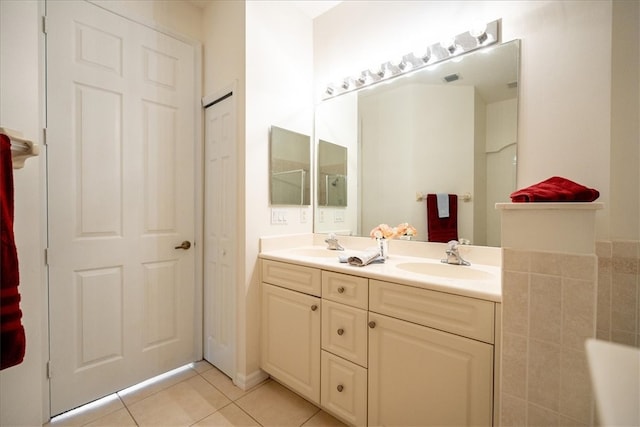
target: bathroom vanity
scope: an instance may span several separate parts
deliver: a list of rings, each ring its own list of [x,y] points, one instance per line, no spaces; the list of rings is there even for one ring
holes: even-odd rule
[[[356,267],[337,261],[341,252],[329,251],[319,245],[265,251],[261,252],[262,297],[261,368],[281,383],[338,418],[352,425],[493,425],[499,354],[500,300],[500,269],[498,265],[473,264],[469,267],[440,264],[440,258],[403,255],[400,243],[385,263]],[[446,245],[424,243],[434,255]],[[411,251],[419,250],[413,241]]]

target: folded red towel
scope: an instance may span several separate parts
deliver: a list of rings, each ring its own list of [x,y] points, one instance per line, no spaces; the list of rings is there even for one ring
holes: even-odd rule
[[[428,242],[448,242],[452,240],[458,240],[457,213],[457,205],[458,207],[457,195],[453,194],[449,194],[449,217],[441,218],[438,215],[437,194],[427,194],[427,220]]]
[[[546,180],[515,192],[510,195],[512,202],[591,202],[595,200],[599,197],[599,191],[595,190],[561,177],[554,176]]]
[[[18,291],[19,277],[18,260],[13,231],[14,210],[13,189],[13,173],[10,140],[4,135],[0,134],[0,370],[22,363],[25,353],[25,335],[24,328],[21,322],[22,314],[19,303],[20,295]]]

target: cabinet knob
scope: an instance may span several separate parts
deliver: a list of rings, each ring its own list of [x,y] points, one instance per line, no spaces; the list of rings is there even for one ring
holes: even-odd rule
[[[314,303],[311,307],[312,312],[313,311],[316,311],[318,308],[319,307],[315,304]]]
[[[342,392],[344,388],[343,385],[342,386],[341,384],[337,386],[337,390],[338,392]]]
[[[341,294],[345,292],[345,288],[342,286],[341,286],[337,289],[338,293],[340,293]]]
[[[342,335],[344,334],[344,330],[343,328],[339,328],[337,331],[337,334],[341,336]]]
[[[372,328],[372,329],[376,327],[376,322],[374,321],[370,321],[368,324],[369,327]]]

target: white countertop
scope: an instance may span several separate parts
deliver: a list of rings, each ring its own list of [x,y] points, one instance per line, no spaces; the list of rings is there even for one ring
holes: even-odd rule
[[[259,257],[263,259],[286,262],[342,273],[403,284],[411,286],[496,302],[501,302],[501,270],[500,266],[473,263],[469,266],[452,265],[441,263],[439,259],[400,255],[394,255],[393,251],[384,263],[376,263],[361,267],[353,266],[346,263],[340,263],[338,259],[339,255],[347,255],[358,251],[354,250],[336,251],[330,251],[323,246],[300,246],[291,248],[272,250],[261,252]],[[397,266],[403,263],[433,263],[450,269],[469,269],[487,273],[490,277],[479,279],[466,279],[446,277],[439,275],[430,275],[403,270]],[[327,250],[327,255],[317,256],[304,255],[300,253],[306,252]]]

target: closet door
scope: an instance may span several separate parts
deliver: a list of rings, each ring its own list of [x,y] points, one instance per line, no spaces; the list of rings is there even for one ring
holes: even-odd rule
[[[230,89],[214,97],[210,102],[205,101],[205,167],[204,272],[204,333],[205,339],[204,358],[230,377],[235,380],[235,359],[236,271],[237,267],[236,256],[238,238],[237,234],[236,135],[236,106],[233,91]]]
[[[199,111],[194,84],[195,47],[83,1],[47,1],[47,137],[48,187],[51,389],[51,412],[52,416],[195,360],[199,347],[197,334],[200,312],[195,300],[194,185],[195,113]]]

